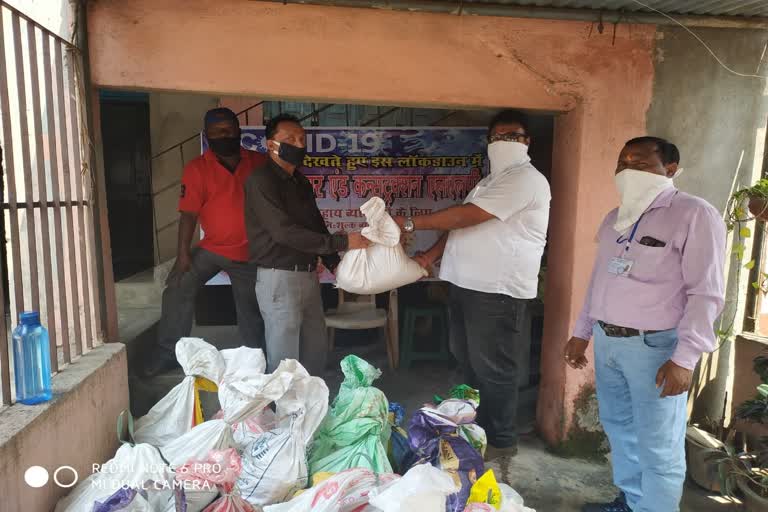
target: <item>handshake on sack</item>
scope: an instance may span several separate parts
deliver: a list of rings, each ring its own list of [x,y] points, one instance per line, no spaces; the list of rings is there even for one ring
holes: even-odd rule
[[[421,255],[413,259],[408,257],[400,243],[401,231],[394,219],[387,213],[384,201],[378,197],[373,197],[361,206],[360,210],[365,217],[368,225],[359,233],[350,233],[348,248],[336,270],[336,286],[353,294],[373,294],[382,293],[415,282],[428,275],[425,258]]]
[[[348,244],[347,251],[368,248],[373,242],[364,236],[362,232],[354,232],[352,233],[346,233],[348,238]],[[421,265],[424,269],[428,271],[434,263],[424,252],[419,251],[414,255],[412,259]],[[394,219],[399,228],[401,228],[400,223],[401,218],[398,217]]]
[[[368,239],[360,232],[355,232],[351,233],[347,233],[348,243],[347,250],[351,250],[364,249],[370,246],[372,242]]]

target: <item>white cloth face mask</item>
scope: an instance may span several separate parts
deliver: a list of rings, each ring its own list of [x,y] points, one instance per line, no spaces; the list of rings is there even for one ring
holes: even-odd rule
[[[491,173],[500,172],[530,161],[528,154],[528,146],[522,143],[513,141],[495,141],[488,145],[488,155],[490,163],[490,169]]]
[[[618,232],[623,233],[636,223],[661,192],[673,186],[672,178],[644,171],[632,169],[625,169],[615,175],[615,181],[621,200],[617,218],[614,227]]]

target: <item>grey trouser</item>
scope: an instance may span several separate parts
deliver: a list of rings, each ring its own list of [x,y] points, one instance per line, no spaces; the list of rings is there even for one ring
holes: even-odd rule
[[[267,371],[272,373],[283,359],[297,359],[314,376],[323,376],[327,358],[327,335],[319,281],[316,273],[280,270],[259,267],[256,285],[256,294],[265,323],[267,355]]]
[[[449,310],[451,323],[450,342],[451,351],[465,374],[466,383],[480,391],[480,405],[478,410],[477,423],[486,430],[489,444],[499,448],[514,446],[518,442],[516,431],[519,381],[518,372],[520,355],[524,344],[530,344],[530,339],[524,339],[522,327],[526,310],[527,300],[513,298],[506,295],[478,292],[451,285]]]
[[[162,313],[158,333],[158,346],[165,354],[161,357],[171,357],[175,359],[175,344],[179,339],[190,335],[194,317],[195,298],[198,291],[208,281],[221,271],[227,272],[231,281],[238,322],[238,328],[243,345],[255,348],[264,348],[264,327],[254,289],[256,274],[256,267],[247,263],[237,262],[200,248],[193,248],[192,253],[192,265],[190,271],[184,274],[178,279],[172,274],[162,295]]]

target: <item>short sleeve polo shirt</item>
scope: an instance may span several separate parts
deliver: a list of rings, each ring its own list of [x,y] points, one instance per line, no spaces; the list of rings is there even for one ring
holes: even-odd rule
[[[260,153],[241,148],[241,159],[234,173],[225,168],[210,149],[187,164],[183,172],[178,211],[197,214],[203,234],[199,247],[234,261],[248,262],[248,243],[245,226],[244,211],[244,183],[255,168],[265,164],[266,156]]]

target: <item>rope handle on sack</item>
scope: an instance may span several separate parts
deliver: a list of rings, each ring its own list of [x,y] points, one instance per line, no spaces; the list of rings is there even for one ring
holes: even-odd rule
[[[375,478],[375,487],[381,487],[380,476],[374,469],[374,464],[371,456],[364,452],[360,452],[357,454],[357,458],[363,457],[369,464],[371,469],[370,469],[373,474]]]

